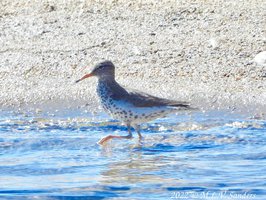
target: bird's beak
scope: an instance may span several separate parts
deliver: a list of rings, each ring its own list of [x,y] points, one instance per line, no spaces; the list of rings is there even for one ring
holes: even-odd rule
[[[83,80],[92,76],[93,76],[93,73],[88,73],[90,74],[87,74],[80,79],[75,82],[77,83]]]

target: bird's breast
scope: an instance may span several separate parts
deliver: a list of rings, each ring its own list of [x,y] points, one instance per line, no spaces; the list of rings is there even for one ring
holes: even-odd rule
[[[97,93],[100,99],[100,101],[104,109],[106,110],[107,108],[110,103],[110,96],[108,91],[108,87],[105,84],[99,83],[98,82]]]

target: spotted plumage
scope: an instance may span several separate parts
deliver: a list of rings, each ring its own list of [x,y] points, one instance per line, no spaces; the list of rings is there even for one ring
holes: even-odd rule
[[[129,134],[128,136],[114,136],[110,135],[102,139],[99,143],[102,144],[110,139],[115,138],[131,138],[132,134],[130,130],[130,126],[134,127],[138,134],[140,138],[142,137],[139,130],[139,124],[141,123],[150,121],[159,118],[163,117],[170,113],[176,112],[182,110],[187,110],[192,109],[187,102],[176,101],[160,98],[144,93],[124,88],[117,83],[115,79],[115,68],[112,62],[108,61],[104,61],[95,66],[95,67],[91,73],[84,76],[84,77],[77,81],[78,82],[82,80],[91,76],[97,76],[98,80],[97,93],[100,99],[101,104],[105,111],[109,113],[112,117],[123,122],[123,123],[127,125]]]

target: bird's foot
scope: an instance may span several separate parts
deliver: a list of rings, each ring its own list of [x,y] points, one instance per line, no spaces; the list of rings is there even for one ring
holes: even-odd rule
[[[132,135],[123,136],[119,136],[109,135],[103,138],[98,142],[96,142],[100,145],[103,145],[108,141],[114,138],[123,139],[131,139],[132,137]]]
[[[104,145],[107,141],[112,139],[114,137],[111,135],[109,135],[103,138],[99,141],[97,143],[100,145]]]

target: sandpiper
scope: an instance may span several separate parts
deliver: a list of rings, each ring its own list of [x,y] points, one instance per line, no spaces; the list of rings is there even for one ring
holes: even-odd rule
[[[133,138],[132,137],[131,127],[133,127],[138,134],[140,140],[142,137],[140,130],[140,124],[146,122],[159,118],[164,117],[168,114],[176,112],[182,110],[190,110],[192,109],[187,102],[170,100],[153,96],[148,94],[133,90],[124,88],[120,84],[116,82],[115,77],[115,68],[114,64],[110,61],[103,61],[95,66],[91,73],[87,74],[80,79],[76,81],[76,83],[87,78],[95,75],[98,79],[97,93],[100,99],[101,104],[105,111],[110,114],[114,118],[122,122],[127,125],[128,131],[128,136],[122,136],[110,135],[103,138],[97,143],[103,145],[109,140],[114,138],[127,139]]]

